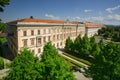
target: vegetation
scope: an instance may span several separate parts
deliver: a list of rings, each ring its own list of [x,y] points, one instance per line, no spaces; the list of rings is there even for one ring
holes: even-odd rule
[[[32,52],[27,49],[22,50],[18,56],[14,59],[10,66],[10,69],[7,76],[3,79],[6,80],[76,80],[74,76],[72,71],[70,71],[70,67],[67,64],[65,60],[58,55],[58,52],[56,48],[49,42],[50,43],[47,43],[44,47],[43,55],[39,58],[41,59],[34,57]]]
[[[96,53],[94,52],[93,54],[93,51],[96,51],[94,49],[97,48],[97,49],[96,50],[99,50],[98,47],[97,47],[98,45],[96,42],[95,38],[93,37],[89,39],[87,35],[85,33],[85,35],[82,39],[80,35],[72,42],[72,40],[70,38],[66,39],[66,44],[68,45],[65,45],[65,51],[70,54],[79,58],[86,59],[86,60],[90,60],[91,58],[88,56],[92,56]]]
[[[11,0],[0,0],[0,12],[3,12],[4,11],[3,8],[4,7],[9,4],[9,1]]]
[[[2,57],[0,57],[0,70],[4,68],[4,61]]]
[[[40,77],[38,73],[40,73],[36,70],[35,61],[35,60],[32,52],[25,48],[24,50],[20,51],[20,55],[16,57],[13,61],[10,66],[10,69],[8,73],[8,76],[5,77],[4,80],[19,80],[23,79],[24,80],[32,80],[30,79],[34,80],[38,79],[39,80]]]
[[[120,26],[117,27],[113,26],[109,26],[105,27],[101,29],[98,31],[98,35],[103,36],[103,38],[108,39],[109,39],[116,42],[120,42]]]
[[[73,73],[70,71],[70,68],[67,64],[63,58],[59,57],[57,49],[50,43],[46,44],[48,45],[45,45],[41,61],[44,65],[42,71],[43,69],[42,74],[44,75],[42,79],[43,80],[75,80]]]
[[[104,46],[103,50],[101,50],[99,54],[96,54],[94,58],[96,59],[94,60],[92,65],[90,66],[89,70],[91,75],[93,79],[94,80],[116,80],[120,79],[120,44],[116,44],[116,43],[111,42],[109,43],[108,44]]]
[[[91,63],[86,60],[78,58],[67,53],[62,53],[65,55],[71,57],[71,58],[81,62],[88,65],[91,65]]]

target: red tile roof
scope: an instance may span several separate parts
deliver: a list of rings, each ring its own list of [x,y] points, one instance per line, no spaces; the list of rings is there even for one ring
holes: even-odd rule
[[[35,22],[48,23],[61,24],[67,23],[67,22],[68,21],[55,20],[49,20],[41,19],[29,18],[23,18],[25,19],[16,20],[8,22],[6,23],[10,23],[23,22]],[[79,24],[79,22],[68,22],[68,23],[73,24]]]
[[[85,27],[90,28],[94,28],[103,27],[103,25],[94,23],[88,22],[86,22],[85,25]]]

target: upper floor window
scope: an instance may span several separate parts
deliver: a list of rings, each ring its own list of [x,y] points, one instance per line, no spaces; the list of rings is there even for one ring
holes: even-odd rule
[[[27,46],[27,39],[24,39],[23,42],[23,46]]]
[[[31,45],[34,45],[35,41],[35,38],[31,38],[30,41],[31,39]]]
[[[38,30],[38,36],[40,34],[40,30]]]
[[[23,36],[27,36],[27,31],[23,31]]]
[[[31,35],[34,35],[34,30],[31,30]]]
[[[41,48],[39,48],[38,51],[38,53],[41,53]]]
[[[38,42],[37,40],[38,44],[41,44],[41,38],[38,38]]]

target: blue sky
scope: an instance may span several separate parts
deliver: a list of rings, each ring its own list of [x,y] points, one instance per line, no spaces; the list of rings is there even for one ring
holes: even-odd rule
[[[36,18],[49,19],[67,20],[68,18],[71,21],[79,21],[83,22],[84,21],[95,22],[105,24],[111,24],[120,25],[120,0],[11,0],[9,5],[4,8],[4,12],[2,13],[0,13],[0,17],[3,21],[4,22],[10,21],[12,20],[26,18],[32,16]]]

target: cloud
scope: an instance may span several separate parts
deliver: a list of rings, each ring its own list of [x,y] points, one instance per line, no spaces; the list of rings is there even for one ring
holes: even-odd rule
[[[108,8],[105,10],[109,13],[111,13],[115,10],[119,9],[120,7],[120,5],[117,6],[112,8]]]
[[[116,14],[112,15],[108,15],[108,19],[113,20],[115,20],[120,21],[120,15],[119,14]]]
[[[49,14],[48,15],[46,12],[45,17],[47,17],[51,19],[60,19],[58,18],[60,17],[56,16]]]
[[[92,10],[86,9],[84,11],[85,13],[92,12]]]
[[[80,20],[81,19],[78,15],[77,17],[72,18],[75,20]]]

